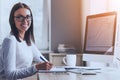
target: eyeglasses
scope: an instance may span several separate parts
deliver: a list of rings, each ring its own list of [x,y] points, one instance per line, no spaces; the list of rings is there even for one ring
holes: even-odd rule
[[[23,22],[24,20],[29,21],[33,20],[31,19],[33,18],[29,15],[28,15],[25,17],[21,15],[17,16],[14,16],[18,22]]]

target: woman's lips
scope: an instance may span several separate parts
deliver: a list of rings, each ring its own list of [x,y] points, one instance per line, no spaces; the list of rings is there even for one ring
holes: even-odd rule
[[[20,27],[24,30],[27,30],[28,28],[28,26],[27,25],[23,25]]]

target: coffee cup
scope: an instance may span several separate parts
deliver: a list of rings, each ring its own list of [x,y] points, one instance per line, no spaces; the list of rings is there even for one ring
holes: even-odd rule
[[[69,54],[67,55],[65,56],[67,57],[63,57],[63,63],[67,66],[76,66],[76,55],[70,54]]]

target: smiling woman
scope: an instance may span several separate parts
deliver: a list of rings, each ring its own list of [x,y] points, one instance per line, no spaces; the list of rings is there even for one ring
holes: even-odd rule
[[[39,71],[40,70],[50,70],[52,67],[52,63],[51,63],[43,56],[35,45],[34,42],[35,44],[33,29],[34,28],[33,21],[33,16],[32,11],[28,5],[24,3],[20,2],[14,4],[10,12],[9,19],[10,29],[11,27],[9,36],[5,37],[2,44],[2,50],[0,54],[0,80],[24,80],[22,79],[33,75]],[[37,63],[33,65],[32,62],[33,62]],[[48,62],[45,62],[46,61]]]
[[[49,5],[50,5],[49,0],[37,0],[33,2],[33,0],[1,0],[0,3],[0,16],[1,14],[0,23],[0,46],[1,44],[2,43],[4,38],[8,35],[9,35],[10,31],[9,23],[7,23],[8,21],[11,8],[13,5],[14,4],[17,2],[23,2],[30,6],[31,9],[33,13],[34,24],[32,25],[34,25],[34,29],[35,41],[37,47],[41,50],[50,50],[49,34],[49,30],[48,30],[50,25],[49,24],[50,19],[49,10],[50,12],[48,4]],[[16,20],[23,20],[23,18],[27,20],[29,20],[31,16],[15,16]]]

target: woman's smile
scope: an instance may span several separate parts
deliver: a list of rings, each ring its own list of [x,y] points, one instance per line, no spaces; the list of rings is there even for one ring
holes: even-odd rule
[[[16,27],[18,30],[18,31],[22,32],[26,32],[29,28],[31,24],[31,20],[30,11],[28,9],[24,8],[21,8],[17,10],[14,15],[15,16],[15,20],[14,18]]]

